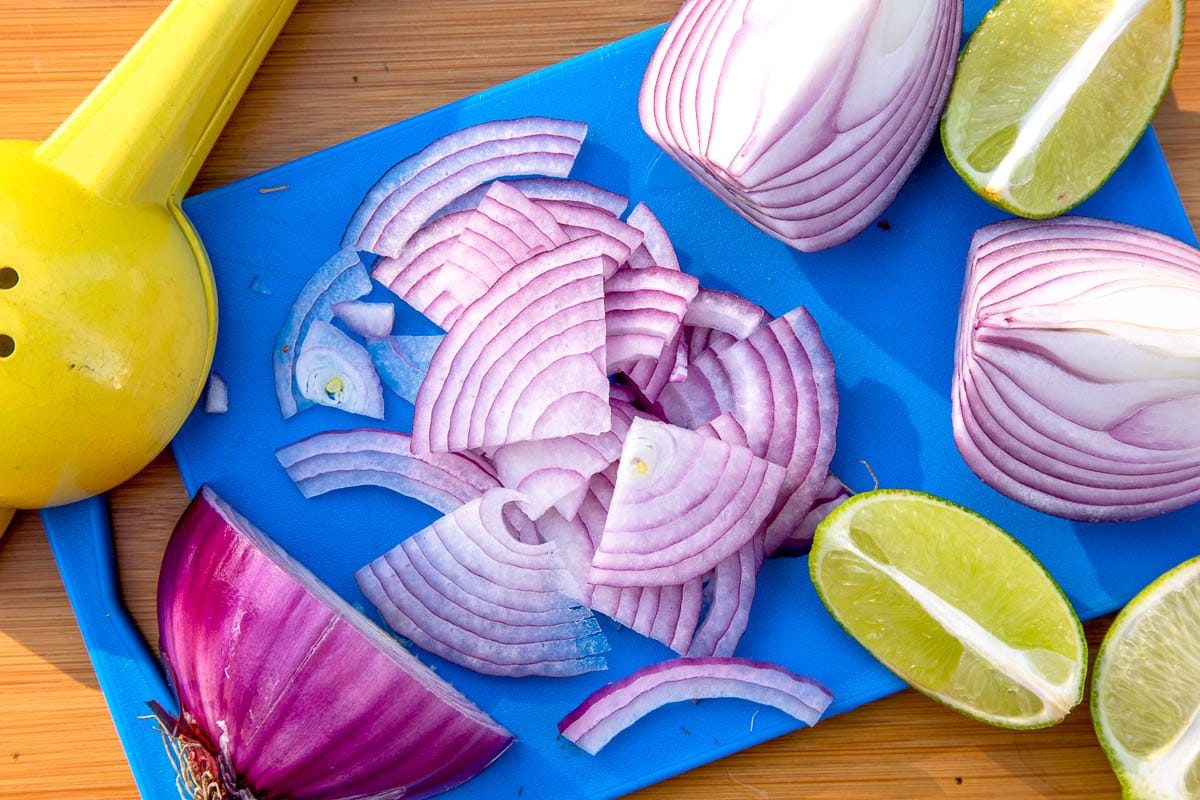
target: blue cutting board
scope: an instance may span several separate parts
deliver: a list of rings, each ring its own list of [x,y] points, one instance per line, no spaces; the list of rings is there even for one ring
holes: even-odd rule
[[[434,519],[436,512],[382,490],[361,489],[304,500],[275,460],[275,449],[317,432],[376,423],[319,406],[283,421],[273,392],[272,344],[300,286],[337,247],[344,228],[367,188],[393,163],[452,130],[490,119],[536,114],[585,120],[591,127],[573,176],[649,204],[671,234],[684,266],[707,286],[741,292],[777,315],[804,303],[819,323],[837,364],[842,409],[834,471],[857,491],[873,485],[864,461],[884,486],[926,489],[978,510],[1015,534],[1049,567],[1085,619],[1113,610],[1162,571],[1200,551],[1200,507],[1136,524],[1100,526],[1062,521],[1029,510],[990,490],[967,469],[952,442],[949,397],[956,315],[968,242],[975,229],[1005,216],[970,192],[947,164],[936,142],[882,220],[849,243],[819,254],[800,254],[768,238],[737,217],[656,148],[637,123],[635,96],[661,27],[237,183],[191,198],[184,205],[209,250],[216,274],[221,318],[214,369],[228,381],[230,409],[224,416],[194,412],[173,444],[188,491],[208,483],[353,604],[364,606],[353,571]],[[487,772],[448,795],[454,798],[596,798],[617,796],[794,729],[796,723],[781,713],[733,700],[680,705],[655,713],[593,758],[557,737],[556,722],[592,690],[641,666],[668,657],[668,650],[605,621],[613,649],[608,672],[569,679],[506,679],[476,675],[421,652],[420,656],[520,738]],[[766,565],[741,655],[778,662],[827,684],[837,697],[830,713],[840,713],[900,689],[902,684],[841,632],[817,601],[802,559],[776,559]],[[1077,212],[1145,226],[1193,243],[1194,237],[1154,136],[1149,133],[1107,185]],[[389,396],[386,426],[408,431],[412,406]],[[975,27],[989,3],[966,2],[966,28]],[[429,330],[413,312],[401,310],[399,329]]]

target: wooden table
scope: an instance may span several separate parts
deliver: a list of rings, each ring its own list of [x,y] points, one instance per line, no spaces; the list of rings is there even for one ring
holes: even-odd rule
[[[197,180],[196,190],[207,189],[293,159],[667,20],[677,0],[303,0],[276,43]],[[1119,788],[1095,739],[1086,704],[1053,730],[1019,733],[981,726],[908,691],[645,790],[638,798],[832,798],[1119,798]],[[0,544],[0,798],[132,798],[137,793],[35,513],[21,513]],[[0,0],[0,138],[42,139],[56,127],[155,18],[167,0]],[[130,609],[149,640],[156,640],[152,591],[162,547],[187,498],[169,453],[111,495],[123,586]],[[1195,228],[1200,226],[1200,0],[1188,0],[1190,19],[1178,75],[1154,123]],[[1108,619],[1086,626],[1093,649],[1105,631]]]

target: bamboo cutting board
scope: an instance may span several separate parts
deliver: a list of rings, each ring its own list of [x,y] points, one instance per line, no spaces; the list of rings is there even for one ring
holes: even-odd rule
[[[671,15],[675,2],[466,0],[433,6],[392,0],[311,0],[301,3],[209,160],[196,188],[210,188],[309,153],[659,23]],[[1058,729],[1020,734],[981,727],[909,691],[643,791],[647,798],[710,796],[715,798],[1050,797],[1119,797],[1119,792],[1093,736],[1086,709],[1080,708]],[[133,797],[135,790],[35,516],[25,513],[0,544],[0,798],[83,796],[102,798]],[[0,137],[43,138],[72,109],[166,4],[162,0],[21,3],[0,1]],[[112,497],[126,599],[147,637],[153,639],[153,586],[161,548],[187,498],[169,457],[164,457]],[[1200,204],[1200,4],[1195,1],[1180,70],[1156,125],[1194,226]],[[1105,628],[1101,621],[1088,627],[1094,645]]]

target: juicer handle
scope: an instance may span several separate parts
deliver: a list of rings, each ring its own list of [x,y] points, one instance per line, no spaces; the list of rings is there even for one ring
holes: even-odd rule
[[[127,610],[120,591],[106,495],[99,495],[65,506],[41,510],[41,518],[73,610],[115,726],[129,760],[143,800],[178,800],[175,767],[148,702],[153,700],[177,714],[174,696],[153,654]]]
[[[185,193],[264,56],[298,0],[173,0],[156,22],[74,113],[39,147],[37,158],[70,176],[84,188],[115,204],[164,203]]]

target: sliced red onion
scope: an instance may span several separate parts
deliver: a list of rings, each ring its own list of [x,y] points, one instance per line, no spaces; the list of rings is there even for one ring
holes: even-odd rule
[[[506,507],[521,500],[520,493],[497,488],[452,512],[355,573],[361,590],[393,629],[430,653],[482,673],[515,677],[533,675],[562,677],[607,668],[603,654],[610,648],[592,614],[584,607],[583,590],[563,562],[554,543],[530,544],[519,541],[511,528]]]
[[[682,585],[621,587],[593,584],[589,604],[593,610],[642,635],[659,642],[680,655],[688,653],[700,614],[703,601],[703,581],[699,578],[694,578]]]
[[[669,154],[748,221],[800,251],[816,251],[847,241],[870,224],[896,195],[930,142],[953,75],[961,30],[962,0],[923,0],[814,5],[781,0],[690,0],[678,10],[650,61],[638,100],[642,128]]]
[[[764,536],[756,535],[734,553],[717,564],[704,586],[706,611],[695,632],[686,655],[695,657],[706,656],[732,656],[746,629],[757,586],[757,577],[764,559]]]
[[[611,400],[611,429],[599,434],[580,434],[545,440],[516,442],[497,448],[492,455],[499,478],[505,486],[520,492],[526,497],[526,512],[536,520],[547,508],[554,507],[568,520],[576,516],[592,477],[618,460],[626,433],[637,412],[631,405],[618,400]]]
[[[368,340],[366,346],[383,384],[394,393],[414,404],[420,386],[424,380],[433,356],[444,337],[439,335],[423,336],[393,335],[385,338]]]
[[[209,489],[203,486],[178,524],[166,548],[159,577],[157,607],[161,650],[182,710],[179,720],[164,720],[180,748],[184,783],[198,789],[204,775],[209,791],[224,791],[220,796],[314,800],[424,798],[459,785],[485,768],[514,741],[509,733],[350,606]]]
[[[748,542],[773,508],[785,475],[783,467],[752,455],[750,449],[732,446],[717,439],[664,423],[637,417],[632,423],[623,447],[616,484],[604,531],[592,562],[591,583],[617,586],[678,585],[700,576]]]
[[[477,301],[469,306],[438,349],[416,399],[413,427],[414,448],[418,453],[494,447],[518,441],[603,432],[611,427],[605,366],[603,276],[610,261],[604,254],[604,236],[576,240],[526,260],[506,273]]]
[[[571,238],[580,238],[600,234],[620,243],[619,247],[615,244],[609,245],[615,248],[610,254],[618,265],[627,262],[635,249],[642,244],[644,236],[641,231],[624,222],[603,208],[567,201],[544,199],[536,202],[549,211]]]
[[[832,694],[823,686],[812,679],[800,676],[779,665],[739,658],[684,658],[669,660],[645,667],[596,691],[559,722],[559,733],[593,756],[618,734],[651,712],[670,703],[712,698],[737,698],[777,708],[810,726],[816,723],[832,701]]]
[[[737,551],[719,562],[703,582],[704,616],[697,627],[685,655],[692,656],[732,656],[749,622],[749,616],[756,590],[758,573],[764,560],[765,528],[759,531]],[[701,433],[733,445],[748,446],[748,438],[744,429],[731,414],[725,412],[696,430]]]
[[[701,288],[690,305],[684,321],[687,326],[723,331],[736,339],[745,339],[767,321],[767,314],[762,307],[737,294],[720,290]]]
[[[333,314],[352,332],[366,339],[380,339],[391,335],[395,317],[395,306],[390,303],[355,301],[345,301],[332,304]]]
[[[290,309],[276,339],[274,351],[274,374],[276,395],[284,418],[289,418],[314,403],[300,394],[296,379],[295,363],[299,348],[314,321],[330,321],[333,317],[333,304],[344,301],[356,300],[371,292],[371,279],[354,248],[344,248],[322,265],[308,280]]]
[[[216,372],[211,372],[208,379],[205,395],[204,409],[207,414],[223,414],[229,411],[228,388],[226,381]]]
[[[455,198],[483,184],[505,176],[538,174],[563,178],[569,173],[587,130],[585,123],[538,117],[488,122],[459,130],[440,139],[391,168],[368,192],[347,228],[342,244],[386,256],[397,256],[414,233],[440,209]]]
[[[664,388],[670,383],[679,381],[686,377],[687,359],[686,347],[681,354],[680,349],[683,344],[683,328],[676,335],[675,339],[665,348],[663,357],[642,359],[633,364],[623,374],[623,378],[638,397],[639,404],[646,408],[658,410],[658,400]]]
[[[776,548],[775,554],[796,555],[805,553],[810,550],[817,526],[835,509],[853,494],[837,477],[830,473],[810,508],[795,531]]]
[[[635,269],[620,269],[605,282],[604,293],[608,374],[631,370],[641,360],[659,360],[666,353],[675,356],[671,348],[678,340],[678,333],[690,303],[699,289],[698,280],[693,276],[663,267],[648,266]]]
[[[980,229],[972,241],[958,332],[952,411],[956,443],[971,469],[997,490],[1044,513],[1088,521],[1125,521],[1161,514],[1200,501],[1200,370],[1196,320],[1200,318],[1200,251],[1162,235],[1123,224],[1078,216],[1042,221],[1009,220]]]
[[[686,381],[668,385],[659,398],[666,419],[686,427],[696,428],[725,411],[730,411],[747,432],[752,452],[787,469],[779,501],[768,523],[766,550],[769,554],[798,527],[825,479],[834,450],[838,405],[833,360],[813,319],[802,306],[770,322],[747,337],[719,351],[710,350],[692,361]]]
[[[643,241],[631,257],[631,266],[637,267],[656,266],[677,271],[681,269],[678,258],[668,233],[654,214],[644,203],[638,203],[626,218],[626,223],[643,233]]]
[[[486,291],[487,283],[478,275],[446,263],[457,247],[457,239],[471,216],[471,208],[438,218],[416,232],[397,256],[380,259],[370,275],[442,329],[450,328],[448,317],[459,312],[474,298]]]
[[[384,402],[382,384],[366,349],[334,326],[321,320],[314,320],[310,324],[295,360],[296,382],[300,396],[313,403],[377,419],[384,418]]]
[[[404,433],[375,429],[355,429],[320,433],[278,449],[275,455],[304,497],[311,498],[333,490],[361,486],[378,486],[418,500],[445,514],[501,485],[489,462],[469,453],[446,453],[417,456],[412,453],[410,436]]]

